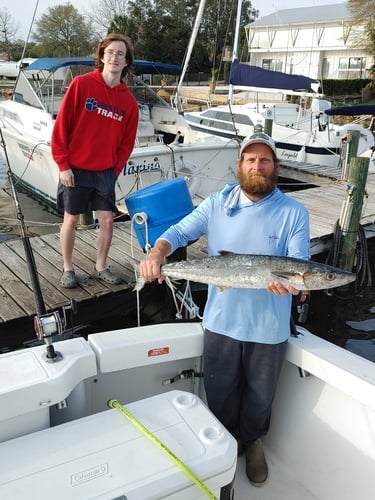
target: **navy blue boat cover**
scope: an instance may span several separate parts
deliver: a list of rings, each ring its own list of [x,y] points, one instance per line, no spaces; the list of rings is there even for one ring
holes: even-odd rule
[[[312,85],[320,84],[318,81],[302,75],[292,75],[276,71],[266,70],[252,65],[241,63],[237,60],[234,60],[231,66],[230,79],[230,83],[234,85],[276,89],[285,90],[294,90],[292,91],[312,89]]]
[[[326,115],[340,115],[344,116],[367,115],[375,115],[375,105],[369,105],[357,105],[332,108],[325,110]]]

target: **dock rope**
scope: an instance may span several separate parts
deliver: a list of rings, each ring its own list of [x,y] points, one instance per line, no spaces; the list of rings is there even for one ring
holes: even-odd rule
[[[191,481],[195,483],[206,496],[212,500],[218,500],[217,498],[197,476],[162,442],[138,420],[123,406],[115,399],[108,400],[107,406],[110,408],[119,410],[123,415],[156,445],[180,468]]]
[[[134,234],[135,232],[134,223],[143,224],[145,225],[145,245],[144,249],[147,255],[149,254],[152,248],[151,244],[149,242],[148,221],[147,223],[148,218],[146,213],[142,212],[138,212],[133,215],[131,220],[132,224],[131,225],[131,242],[130,240],[131,248],[131,256],[135,261],[134,250]],[[139,327],[141,326],[140,311],[140,301],[139,290],[136,291],[137,315],[137,326]],[[135,266],[134,271],[135,275],[135,279],[137,282],[138,274],[138,270]]]

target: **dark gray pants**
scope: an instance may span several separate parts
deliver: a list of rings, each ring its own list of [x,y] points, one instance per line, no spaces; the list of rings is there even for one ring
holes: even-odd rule
[[[209,408],[233,436],[242,440],[244,444],[249,444],[268,432],[270,424],[271,408],[279,376],[286,351],[287,341],[277,344],[264,344],[238,341],[225,336],[205,330],[204,339],[204,384]]]

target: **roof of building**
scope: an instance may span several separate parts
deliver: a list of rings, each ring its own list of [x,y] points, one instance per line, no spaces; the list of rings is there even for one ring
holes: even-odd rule
[[[278,26],[296,24],[303,24],[315,22],[320,22],[335,21],[349,19],[353,17],[346,3],[335,3],[335,4],[298,8],[280,10],[266,16],[262,17],[251,23],[251,27],[253,28],[265,26]]]

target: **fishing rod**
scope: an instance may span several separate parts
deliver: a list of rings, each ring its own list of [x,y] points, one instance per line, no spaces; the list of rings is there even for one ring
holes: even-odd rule
[[[34,257],[29,238],[27,234],[24,217],[22,212],[14,182],[7,151],[2,129],[0,129],[1,144],[3,148],[7,169],[7,175],[16,211],[16,217],[18,221],[24,248],[31,281],[35,297],[38,314],[42,315],[46,314],[46,309],[42,293],[38,276]]]
[[[30,241],[27,232],[24,218],[15,186],[7,150],[1,126],[0,129],[0,142],[4,152],[4,156],[7,168],[7,175],[16,210],[16,217],[19,223],[20,230],[28,268],[33,293],[36,301],[37,315],[34,319],[34,327],[39,340],[44,339],[47,350],[46,356],[47,360],[51,362],[61,359],[61,354],[55,351],[52,342],[52,335],[63,332],[63,322],[57,311],[47,314],[46,308],[40,284],[36,263]]]

